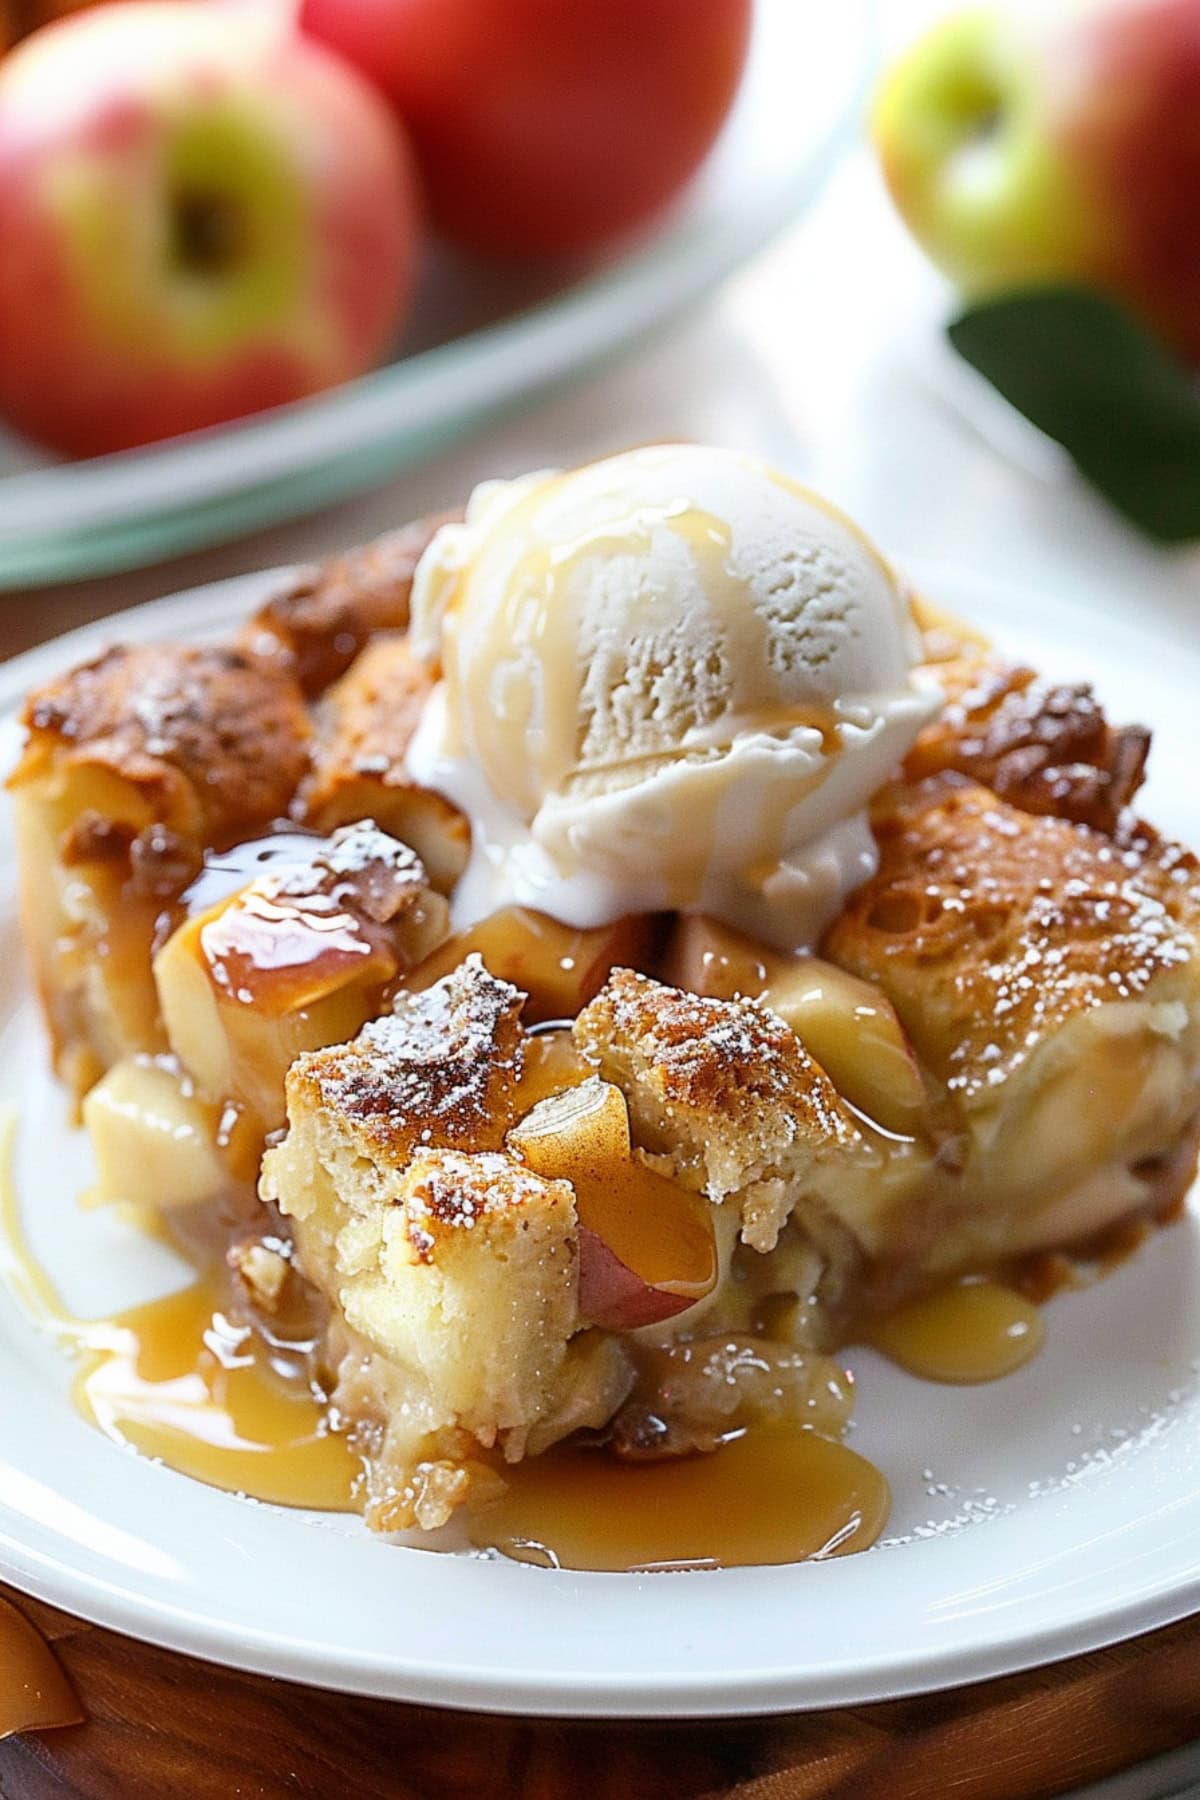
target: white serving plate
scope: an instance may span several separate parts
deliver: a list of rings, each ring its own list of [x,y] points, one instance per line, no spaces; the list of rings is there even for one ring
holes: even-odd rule
[[[825,7],[792,0],[757,0],[750,57],[738,100],[711,158],[677,205],[655,227],[585,274],[506,270],[457,258],[435,247],[427,254],[414,310],[392,360],[364,377],[303,403],[142,450],[60,464],[0,430],[0,590],[147,564],[307,512],[370,486],[439,449],[502,407],[518,404],[541,387],[593,367],[695,302],[797,217],[817,191],[860,114],[872,65],[874,0],[842,0]]]
[[[374,1542],[355,1521],[276,1509],[214,1491],[115,1446],[77,1417],[67,1396],[70,1366],[9,1291],[0,1291],[0,1577],[102,1624],[219,1662],[352,1692],[497,1711],[596,1716],[741,1714],[859,1702],[973,1681],[1099,1646],[1200,1608],[1200,1220],[1190,1213],[1091,1291],[1063,1294],[1047,1306],[1047,1347],[1026,1369],[995,1385],[956,1389],[919,1383],[865,1350],[852,1353],[860,1401],[851,1443],[885,1470],[896,1496],[888,1540],[863,1556],[792,1567],[625,1576],[560,1572]],[[183,1279],[170,1254],[102,1213],[79,1214],[75,1199],[89,1177],[85,1143],[66,1124],[64,1098],[47,1077],[45,1044],[22,971],[13,900],[11,841],[0,846],[0,1098],[19,1112],[17,1174],[28,1235],[72,1307],[86,1315],[151,1297]],[[1200,793],[1193,775],[1200,651],[1180,643],[1157,655],[1130,624],[958,573],[910,569],[930,596],[984,624],[1002,644],[1055,674],[1095,680],[1113,715],[1150,721],[1157,732],[1145,808],[1165,829],[1200,842]],[[0,669],[0,755],[7,765],[18,745],[13,710],[26,687],[117,635],[138,639],[222,627],[254,602],[271,578],[254,576],[185,594],[52,644]]]

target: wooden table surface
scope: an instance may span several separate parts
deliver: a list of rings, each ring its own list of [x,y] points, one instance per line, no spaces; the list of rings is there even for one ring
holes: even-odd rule
[[[464,1714],[330,1695],[220,1669],[113,1635],[2,1589],[51,1640],[87,1715],[86,1723],[0,1741],[0,1797],[8,1800],[158,1800],[175,1793],[191,1800],[335,1800],[784,1800],[1043,1800],[1182,1744],[1200,1733],[1200,1632],[1192,1621],[1064,1664],[937,1696],[771,1720],[645,1724],[530,1721]]]
[[[329,1695],[216,1668],[111,1634],[1,1588],[50,1639],[77,1692],[86,1723],[0,1741],[0,1800],[161,1800],[172,1792],[191,1800],[279,1800],[298,1795],[366,1800],[501,1800],[935,1800],[1044,1800],[1200,1737],[1200,1618],[1060,1665],[940,1695],[773,1720],[592,1724],[512,1720]],[[267,537],[160,569],[0,599],[0,658],[159,593],[289,557],[287,540]]]

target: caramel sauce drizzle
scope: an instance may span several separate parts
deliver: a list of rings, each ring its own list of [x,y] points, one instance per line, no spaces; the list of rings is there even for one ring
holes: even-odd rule
[[[211,1275],[180,1291],[86,1328],[84,1356],[72,1393],[81,1412],[109,1437],[209,1485],[275,1504],[325,1511],[353,1512],[360,1463],[343,1436],[328,1429],[323,1401],[313,1391],[307,1371],[308,1342],[270,1344],[252,1326],[233,1323],[226,1312],[221,1280]]]
[[[263,875],[270,873],[274,865],[305,861],[322,841],[320,833],[288,829],[277,830],[222,851],[207,853],[202,869],[180,898],[181,909],[191,917],[206,913],[223,902],[234,898],[238,892]]]

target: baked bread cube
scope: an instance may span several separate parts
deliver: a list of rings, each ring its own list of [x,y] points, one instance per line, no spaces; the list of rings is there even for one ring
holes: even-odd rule
[[[867,1153],[862,1130],[793,1030],[766,1007],[749,1000],[711,1000],[673,988],[628,970],[618,970],[575,1022],[577,1045],[625,1095],[639,1143],[669,1157],[676,1177],[703,1187],[714,1204],[736,1203],[743,1240],[762,1253],[770,1251],[822,1163],[841,1167]]]
[[[521,1066],[520,994],[473,960],[436,988],[399,999],[395,1013],[368,1024],[353,1042],[299,1057],[287,1076],[288,1135],[264,1157],[261,1191],[291,1221],[300,1270],[329,1298],[337,1319],[329,1355],[338,1378],[333,1401],[372,1449],[370,1518],[381,1528],[439,1521],[479,1483],[472,1461],[493,1448],[512,1461],[524,1454],[530,1432],[558,1414],[565,1432],[584,1413],[597,1416],[597,1392],[611,1412],[628,1391],[631,1377],[610,1352],[567,1352],[581,1324],[578,1311],[579,1251],[574,1195],[569,1183],[537,1175],[501,1147]]]
[[[163,644],[116,647],[33,693],[25,706],[25,751],[9,783],[13,797],[25,938],[51,1032],[56,1069],[77,1098],[120,1058],[166,1048],[150,966],[155,931],[201,865],[206,849],[253,836],[287,811],[307,763],[310,726],[299,689],[287,671],[232,647]]]
[[[791,1027],[763,1003],[700,997],[620,969],[574,1024],[575,1042],[626,1098],[635,1135],[677,1182],[703,1191],[719,1213],[732,1213],[737,1233],[725,1280],[713,1303],[711,1323],[744,1332],[768,1309],[790,1313],[784,1334],[807,1347],[829,1347],[858,1310],[898,1292],[936,1223],[944,1179],[932,1138],[882,1134],[852,1112]]]
[[[409,779],[406,769],[406,754],[436,676],[427,663],[413,653],[406,637],[389,633],[372,640],[328,693],[320,706],[311,769],[297,797],[296,816],[322,832],[362,818],[371,818],[392,835],[411,845],[420,857],[435,888],[448,894],[464,870],[471,845],[468,819],[449,800]]]
[[[317,697],[346,672],[375,633],[407,630],[412,580],[419,558],[441,525],[462,518],[461,509],[416,521],[321,563],[296,570],[244,627],[240,640],[255,653],[278,656],[292,669],[306,697]]]

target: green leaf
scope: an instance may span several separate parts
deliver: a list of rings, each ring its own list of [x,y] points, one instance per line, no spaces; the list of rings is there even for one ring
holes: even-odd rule
[[[1178,543],[1200,537],[1200,376],[1174,360],[1135,318],[1116,302],[1091,290],[1075,287],[1049,287],[1009,294],[969,308],[947,328],[952,345],[1020,412],[1065,448],[1083,476],[1131,522],[1160,543]]]

